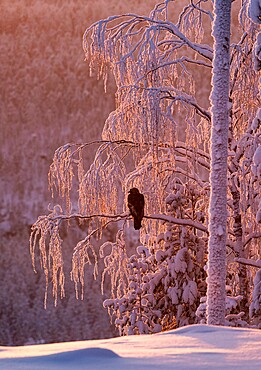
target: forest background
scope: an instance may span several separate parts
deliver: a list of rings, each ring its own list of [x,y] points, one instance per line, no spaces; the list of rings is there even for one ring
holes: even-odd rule
[[[147,14],[157,2],[153,0],[124,2],[100,0],[94,3],[90,1],[17,1],[10,2],[3,0],[1,4],[0,37],[1,60],[0,69],[1,86],[0,115],[1,134],[0,139],[0,246],[1,250],[0,269],[0,345],[19,345],[31,343],[53,342],[108,337],[114,336],[115,332],[103,307],[99,280],[88,279],[86,286],[87,293],[83,302],[75,299],[74,285],[67,278],[66,298],[55,308],[51,298],[45,311],[43,303],[45,288],[43,273],[35,275],[31,266],[28,242],[31,226],[40,214],[46,213],[50,197],[47,174],[56,148],[68,142],[80,142],[98,139],[105,120],[114,107],[114,95],[115,89],[113,81],[109,81],[107,94],[105,95],[102,82],[90,77],[82,49],[82,35],[87,26],[108,15],[132,12]],[[64,228],[62,236],[66,255],[65,267],[68,274],[71,267],[71,252],[76,240],[84,233],[84,229],[75,226],[74,232],[67,235],[68,230]],[[198,76],[202,81],[202,99],[208,99],[210,84],[206,83],[210,76]],[[181,11],[184,1],[179,1],[180,7],[177,12]],[[87,159],[91,162],[93,151]],[[234,18],[232,28],[237,23]]]

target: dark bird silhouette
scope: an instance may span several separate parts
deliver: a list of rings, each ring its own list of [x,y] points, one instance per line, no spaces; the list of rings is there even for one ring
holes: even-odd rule
[[[134,221],[134,229],[138,231],[141,227],[141,222],[144,215],[144,206],[145,202],[143,193],[142,195],[137,188],[133,188],[129,190],[128,201],[128,207],[130,211],[130,213],[133,217]]]

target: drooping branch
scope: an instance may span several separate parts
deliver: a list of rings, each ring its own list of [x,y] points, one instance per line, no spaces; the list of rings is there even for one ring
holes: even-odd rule
[[[71,148],[71,151],[68,157],[72,159],[79,151],[85,148],[96,144],[100,145],[105,144],[113,145],[122,146],[139,147],[150,147],[152,143],[146,142],[142,143],[131,141],[133,140],[126,140],[123,139],[119,140],[96,140],[88,142],[82,143],[68,143],[56,149],[56,152],[59,153],[66,151]],[[195,152],[199,156],[203,156],[209,160],[209,154],[205,152],[199,148],[191,148],[187,146],[181,141],[176,141],[175,143],[163,142],[158,143],[158,148],[167,148],[172,147],[176,149],[181,148],[185,149],[187,151],[191,151]]]
[[[184,63],[188,63],[199,66],[208,68],[212,69],[212,65],[203,60],[195,59],[194,59],[184,56],[181,57],[176,59],[177,60],[167,62],[159,65],[160,66],[155,67],[147,72],[147,75],[161,68],[167,67],[173,65],[179,64],[183,65]],[[169,43],[169,41],[164,40],[158,44],[160,46]]]
[[[147,23],[148,27],[155,26],[161,31],[166,31],[171,34],[176,36],[179,39],[186,45],[199,54],[212,62],[213,53],[212,49],[207,45],[198,44],[191,41],[180,31],[178,27],[171,22],[167,21],[155,20],[149,17],[143,16],[139,16],[133,13],[128,13],[118,16],[109,17],[105,20],[96,22],[90,27],[86,30],[83,36],[83,46],[84,50],[88,55],[88,34],[92,31],[97,30],[100,37],[99,40],[100,40],[99,45],[100,51],[104,47],[105,35],[105,31],[116,40],[121,33],[126,32],[128,35],[128,27],[133,33],[133,28],[140,25],[145,22]],[[126,21],[121,21],[120,25],[109,28],[108,24],[120,19],[121,20],[126,19]],[[113,35],[112,33],[116,29],[118,30]],[[145,28],[147,26],[142,26]]]
[[[122,61],[125,65],[136,53],[138,58],[136,67],[141,68],[140,77],[143,71],[147,73],[144,69],[147,63],[143,64],[144,58],[143,52],[152,41],[153,37],[156,45],[152,46],[160,51],[160,47],[164,46],[164,42],[162,37],[158,37],[159,34],[165,33],[165,37],[169,34],[172,38],[168,40],[168,48],[172,45],[178,44],[187,47],[206,59],[212,62],[213,52],[210,46],[191,41],[181,30],[181,24],[175,25],[167,19],[167,10],[162,20],[163,11],[159,13],[154,10],[149,17],[136,15],[138,14],[129,13],[119,16],[110,17],[104,20],[95,23],[85,31],[83,38],[83,47],[88,60],[90,55],[98,57],[101,60],[99,76],[106,74],[104,63],[109,63],[113,65],[118,62]],[[195,10],[199,12],[203,10],[193,4],[191,7]],[[123,34],[125,41],[123,45],[119,44],[122,40]],[[92,70],[95,66],[91,62],[90,66]],[[184,17],[184,23],[190,17]],[[202,22],[200,16],[198,22]],[[141,38],[137,37],[141,32]],[[115,78],[117,73],[114,69]],[[166,54],[166,49],[162,51]],[[160,64],[164,65],[163,60]],[[169,2],[166,2],[165,8]],[[175,60],[172,56],[172,62]],[[91,38],[91,43],[88,42]],[[140,30],[146,30],[143,32]]]
[[[163,92],[167,94],[161,98],[164,99],[170,99],[174,101],[181,101],[192,106],[200,116],[204,117],[206,119],[210,122],[211,121],[211,117],[210,113],[198,104],[195,99],[185,94],[179,95],[173,95],[171,90],[168,90]]]
[[[182,170],[184,175],[189,178],[196,178],[198,183],[202,185],[202,182],[196,174],[193,163],[209,171],[209,154],[197,147],[191,147],[180,141],[172,142],[159,142],[157,146],[158,155],[158,159],[153,159],[153,154],[151,148],[152,144],[148,142],[140,143],[129,140],[121,140],[115,141],[103,140],[88,143],[72,144],[67,144],[57,150],[54,159],[54,164],[51,165],[49,178],[53,181],[49,184],[61,194],[60,187],[65,187],[69,188],[69,186],[62,183],[68,178],[63,174],[59,175],[58,171],[69,171],[70,174],[77,174],[79,185],[79,205],[80,215],[92,214],[96,216],[110,214],[114,209],[117,214],[120,211],[115,204],[111,209],[112,201],[111,193],[108,193],[108,202],[104,198],[104,189],[108,189],[108,177],[114,191],[118,182],[116,178],[122,177],[121,185],[124,193],[132,186],[137,179],[152,174],[152,171],[157,171],[158,174],[164,174],[163,178],[172,177],[181,170],[176,171],[175,162],[186,166],[186,171]],[[87,172],[84,173],[82,161],[83,151],[90,144],[101,144],[96,153],[93,163]],[[143,151],[143,159],[137,164],[135,169],[127,172],[123,161],[130,150],[135,152],[135,156],[138,151]],[[101,180],[107,186],[99,186],[101,193],[99,195],[91,193],[98,188],[94,183]],[[98,205],[103,198],[103,203],[106,207],[100,212]],[[89,197],[98,200],[92,204],[88,201]],[[123,147],[126,147],[128,151],[120,152]],[[117,194],[115,197],[117,203],[120,198]],[[155,212],[155,210],[151,209],[150,212]],[[105,161],[102,159],[108,157]],[[104,175],[100,176],[103,171]],[[119,207],[122,207],[119,202]]]

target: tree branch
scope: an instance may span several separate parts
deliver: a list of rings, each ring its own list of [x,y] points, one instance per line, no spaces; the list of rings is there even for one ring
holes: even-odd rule
[[[167,94],[165,95],[167,96],[163,96],[162,99],[164,98],[173,100],[174,101],[182,101],[192,106],[200,116],[205,118],[209,121],[211,121],[211,116],[209,112],[198,105],[198,104],[195,100],[190,97],[187,97],[184,95],[175,96],[171,94],[171,91],[167,90],[169,91],[161,91]]]
[[[65,220],[78,219],[89,220],[95,218],[102,218],[115,219],[115,223],[116,222],[122,219],[126,219],[126,218],[130,217],[129,213],[125,213],[116,215],[96,214],[90,215],[85,215],[79,214],[73,213],[75,214],[67,215],[57,215],[50,217],[50,215],[49,214],[48,218],[50,221]]]
[[[86,30],[83,36],[83,47],[87,56],[88,54],[88,49],[87,36],[92,29],[96,34],[96,38],[98,32],[98,39],[99,41],[98,46],[100,50],[104,49],[105,41],[105,33],[106,31],[110,33],[115,29],[118,30],[112,35],[110,35],[109,39],[117,39],[118,34],[122,34],[124,28],[130,27],[133,23],[137,25],[142,22],[146,22],[150,26],[157,27],[160,31],[164,30],[174,35],[179,39],[183,41],[187,46],[205,58],[211,61],[213,57],[213,52],[210,46],[201,44],[195,43],[189,40],[172,22],[155,19],[145,16],[140,16],[136,14],[130,13],[119,16],[110,17],[104,20],[97,22],[90,27]],[[125,19],[130,18],[129,20],[123,21],[119,24],[110,28],[108,26],[109,23],[119,19]],[[130,35],[127,29],[126,34]],[[131,26],[131,31],[133,28]],[[96,32],[94,31],[96,28]]]
[[[243,247],[247,247],[245,246],[253,239],[259,238],[261,237],[261,233],[253,233],[255,234],[250,234],[249,236],[245,241],[243,245]]]
[[[175,224],[184,226],[188,226],[193,227],[204,232],[208,234],[208,230],[207,227],[206,227],[200,223],[197,222],[189,219],[181,219],[173,217],[168,215],[158,214],[153,214],[155,215],[146,216],[145,214],[144,218],[149,219],[160,220],[168,222]]]
[[[85,215],[79,214],[73,213],[75,214],[67,215],[52,215],[52,214],[46,217],[51,221],[61,221],[65,220],[78,219],[89,220],[95,218],[105,218],[115,220],[115,223],[116,222],[123,219],[131,219],[131,217],[129,213],[117,214],[118,215],[106,214],[101,214]],[[179,225],[193,227],[206,233],[208,233],[208,231],[206,227],[200,223],[197,222],[189,219],[181,219],[173,217],[168,215],[159,214],[155,214],[153,215],[145,215],[144,217],[145,219],[158,220],[164,221]]]
[[[254,260],[247,259],[243,258],[235,258],[234,261],[239,263],[242,264],[258,268],[261,268],[261,260],[254,261]]]

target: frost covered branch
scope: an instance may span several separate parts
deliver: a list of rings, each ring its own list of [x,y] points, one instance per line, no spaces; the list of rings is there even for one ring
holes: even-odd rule
[[[144,218],[151,219],[161,220],[167,222],[178,225],[186,226],[190,226],[203,232],[208,233],[208,229],[203,225],[195,221],[188,219],[181,219],[169,216],[170,215],[165,215],[155,214],[153,215],[145,215]]]
[[[200,106],[195,100],[194,98],[187,96],[184,94],[180,96],[178,95],[175,96],[173,95],[171,90],[167,90],[169,91],[166,91],[166,95],[161,98],[164,99],[170,99],[174,101],[180,101],[190,105],[194,108],[199,115],[205,118],[209,121],[211,120],[211,116],[209,112],[201,107]]]
[[[115,222],[116,222],[122,219],[125,219],[130,216],[127,213],[114,215],[110,214],[99,214],[87,215],[72,213],[74,214],[66,215],[55,215],[47,216],[49,221],[51,222],[54,221],[58,221],[76,219],[88,220],[96,218],[103,218],[115,220]]]

